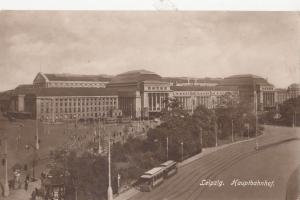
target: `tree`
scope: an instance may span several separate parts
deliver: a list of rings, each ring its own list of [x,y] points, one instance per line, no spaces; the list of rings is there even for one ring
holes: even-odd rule
[[[281,116],[281,122],[285,125],[292,126],[293,122],[294,121],[295,121],[295,125],[299,125],[300,123],[300,96],[296,97],[298,98],[294,98],[286,100],[279,108]]]
[[[220,101],[215,110],[218,126],[220,130],[221,134],[220,133],[220,138],[224,139],[227,138],[232,137],[232,128],[233,130],[235,135],[238,133],[243,136],[243,135],[248,134],[248,131],[245,124],[249,124],[250,128],[250,136],[253,136],[255,132],[255,118],[253,110],[253,108],[247,104],[243,102],[239,102],[236,96],[229,94],[231,93],[226,93],[225,95],[221,96]]]
[[[167,121],[172,120],[178,118],[182,118],[188,116],[188,112],[185,110],[183,108],[182,104],[175,98],[168,98],[166,101],[166,106],[161,112],[162,120],[166,122]]]

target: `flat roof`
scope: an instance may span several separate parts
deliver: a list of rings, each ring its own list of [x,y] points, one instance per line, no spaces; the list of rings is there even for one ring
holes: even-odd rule
[[[168,166],[174,164],[176,164],[176,162],[172,160],[169,160],[161,164],[161,166]]]
[[[71,74],[64,73],[62,74],[54,74],[47,73],[43,74],[48,78],[49,81],[78,81],[95,82],[108,82],[111,80],[111,76],[105,75],[89,75]]]
[[[162,167],[156,167],[144,173],[141,177],[144,178],[150,178],[154,175],[160,172],[165,168]]]
[[[238,88],[235,86],[201,86],[192,85],[188,86],[171,86],[171,90],[176,91],[238,91]]]

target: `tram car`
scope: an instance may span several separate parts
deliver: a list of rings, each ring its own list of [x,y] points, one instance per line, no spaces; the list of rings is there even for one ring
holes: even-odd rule
[[[144,173],[140,178],[138,182],[141,184],[139,184],[140,186],[139,187],[142,192],[149,192],[153,189],[161,184],[162,184],[165,179],[169,178],[177,173],[177,162],[176,162],[172,160],[169,160],[161,164],[160,165],[160,166],[154,168]]]

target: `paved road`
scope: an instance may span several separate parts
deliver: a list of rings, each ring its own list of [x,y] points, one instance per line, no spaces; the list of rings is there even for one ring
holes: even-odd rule
[[[270,199],[274,200],[279,199],[284,199],[285,195],[287,182],[290,175],[300,164],[300,129],[294,129],[290,128],[266,126],[265,134],[259,137],[258,141],[262,148],[258,151],[254,150],[255,140],[234,145],[220,151],[215,152],[209,155],[195,161],[179,169],[178,174],[166,181],[161,185],[148,193],[139,193],[130,199],[132,200],[185,200],[202,199],[209,200],[220,199],[237,200],[242,199],[261,200]],[[239,186],[235,187],[230,185],[234,179],[238,179],[242,181],[246,181],[250,180],[257,181],[269,181],[272,186],[268,187],[264,186]],[[214,186],[199,186],[203,180],[218,180],[223,182],[222,187]]]

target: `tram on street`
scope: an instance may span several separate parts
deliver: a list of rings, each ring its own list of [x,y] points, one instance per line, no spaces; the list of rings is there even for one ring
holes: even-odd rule
[[[168,178],[176,174],[177,172],[177,162],[176,162],[172,160],[169,160],[165,162],[160,165],[160,166],[164,168],[164,178]]]
[[[155,186],[156,187],[161,184],[164,180],[164,167],[156,167],[144,173],[140,178],[140,182],[141,182],[140,186],[140,190],[144,192],[148,192],[152,190]]]
[[[169,160],[161,164],[160,165],[160,166],[154,168],[144,173],[140,178],[138,182],[140,183],[140,190],[144,192],[148,192],[162,183],[163,183],[164,179],[166,179],[176,174],[177,172],[177,162],[176,162],[172,160]]]

